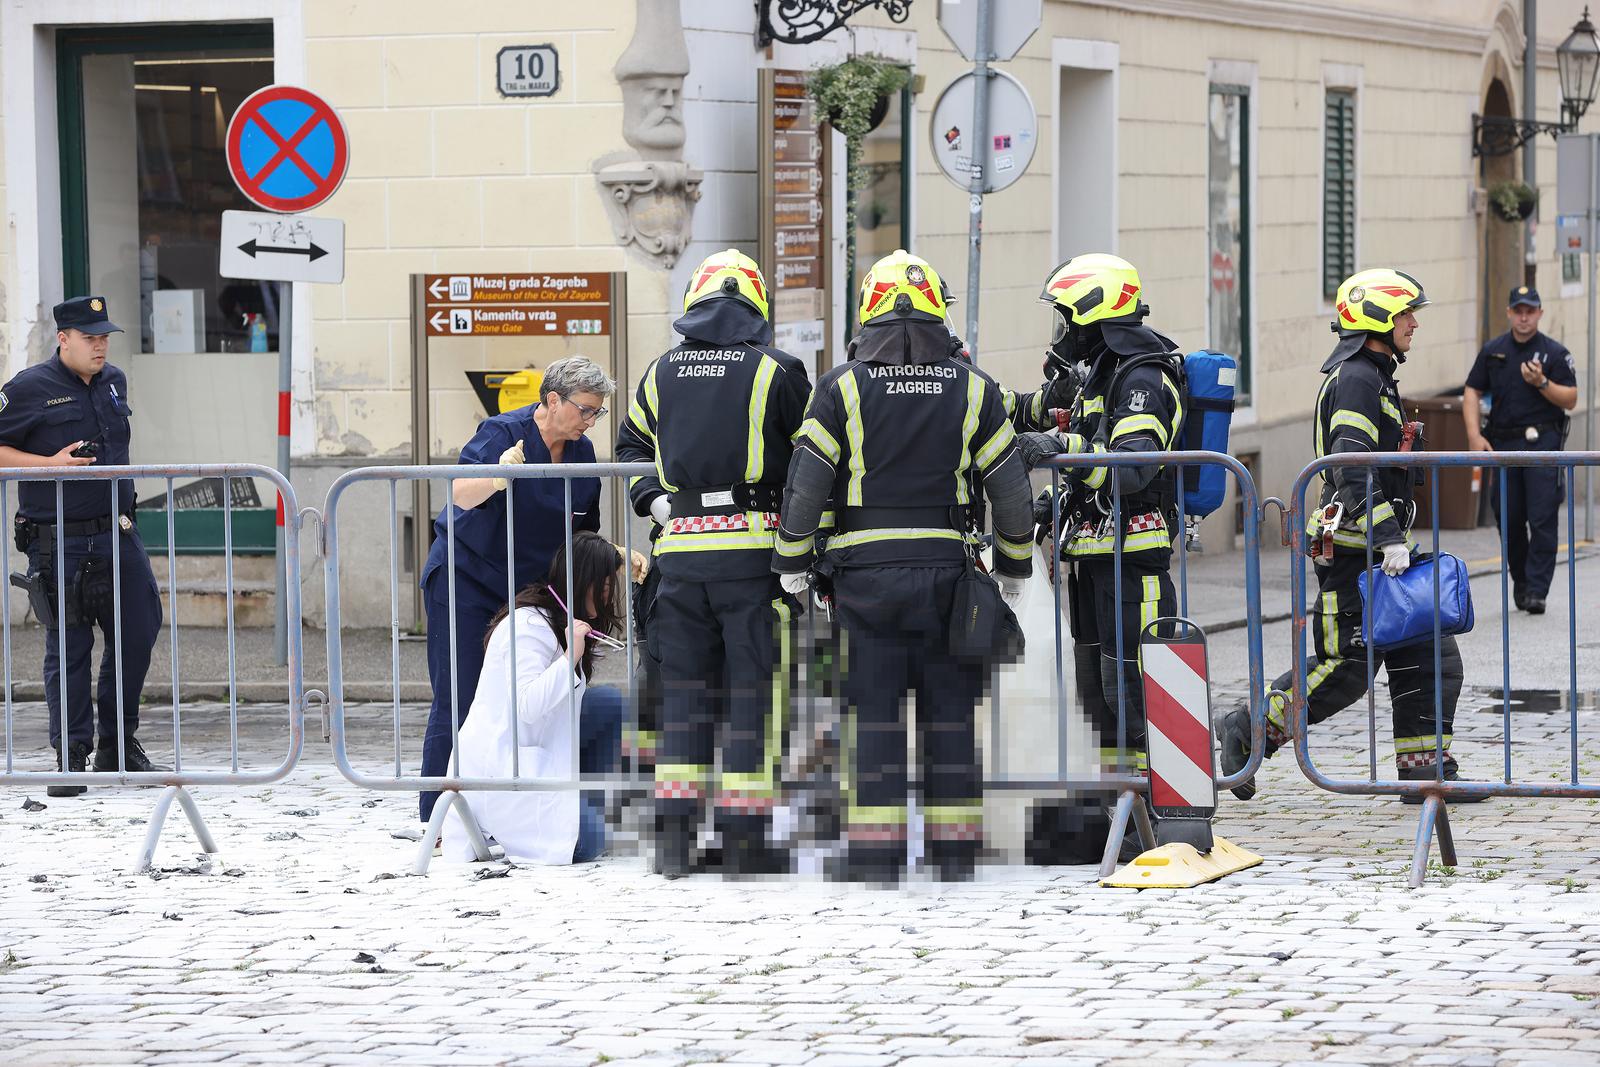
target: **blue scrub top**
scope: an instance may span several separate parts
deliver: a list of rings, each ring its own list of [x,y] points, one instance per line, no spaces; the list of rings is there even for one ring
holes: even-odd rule
[[[497,492],[475,508],[463,509],[451,503],[445,506],[453,512],[456,541],[456,583],[472,583],[503,604],[507,593],[506,538],[507,499],[514,501],[516,588],[545,579],[556,550],[564,543],[566,508],[565,481],[556,477],[514,480],[506,491]],[[519,440],[523,441],[525,459],[528,464],[547,464],[553,462],[534,419],[537,404],[486,418],[460,454],[459,464],[497,464],[501,454]],[[573,530],[599,531],[599,478],[571,478]],[[442,508],[433,526],[435,536],[420,582],[425,588],[431,575],[448,564],[446,511]],[[594,463],[594,445],[585,437],[566,443],[561,463]]]
[[[96,441],[99,446],[95,466],[128,465],[132,410],[127,403],[127,384],[124,372],[108,363],[87,382],[63,365],[58,352],[46,361],[23,369],[0,390],[0,443],[34,455],[51,456],[77,441]],[[63,517],[67,522],[111,517],[110,482],[95,480],[71,480],[63,482]],[[22,482],[18,487],[19,514],[36,521],[54,523],[56,519],[54,482]],[[130,514],[134,505],[134,488],[130,479],[117,482],[117,513]]]
[[[1551,427],[1561,423],[1567,413],[1548,400],[1545,394],[1522,379],[1520,364],[1532,361],[1542,361],[1544,374],[1555,384],[1566,386],[1576,385],[1576,377],[1572,357],[1565,347],[1539,331],[1525,343],[1519,344],[1509,331],[1487,343],[1480,351],[1465,384],[1492,397],[1488,428],[1490,433],[1517,431],[1529,426]]]

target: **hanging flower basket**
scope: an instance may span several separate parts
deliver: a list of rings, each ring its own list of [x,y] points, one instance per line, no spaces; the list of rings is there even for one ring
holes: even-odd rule
[[[1495,215],[1504,221],[1513,222],[1523,221],[1531,217],[1537,209],[1538,201],[1538,192],[1526,184],[1516,181],[1502,181],[1491,187],[1488,192],[1489,203]]]

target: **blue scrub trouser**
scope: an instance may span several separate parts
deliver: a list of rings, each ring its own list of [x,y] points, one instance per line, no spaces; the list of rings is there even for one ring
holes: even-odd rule
[[[485,655],[485,641],[492,619],[506,603],[503,594],[497,597],[458,572],[455,584],[455,686],[451,687],[451,615],[448,597],[447,572],[441,568],[430,575],[423,588],[427,619],[427,657],[433,699],[423,741],[422,776],[439,776],[449,773],[453,743],[452,716],[458,724],[465,722],[474,698]],[[419,793],[419,812],[422,822],[430,820],[438,792]],[[452,709],[452,691],[456,699]]]
[[[579,714],[580,749],[579,766],[581,774],[601,774],[614,772],[620,767],[620,750],[624,703],[620,690],[611,686],[593,686],[585,691]],[[604,791],[594,790],[581,793],[579,812],[579,832],[572,859],[576,863],[588,862],[600,858],[609,840],[604,817]]]
[[[120,632],[122,680],[120,692],[124,737],[133,737],[138,728],[140,698],[163,616],[160,596],[143,543],[136,530],[118,534],[109,532],[87,536],[69,536],[63,539],[64,566],[61,570],[69,599],[74,593],[74,577],[88,566],[78,584],[87,620],[81,625],[67,627],[65,656],[60,655],[58,627],[48,627],[45,636],[44,678],[51,744],[59,751],[62,746],[61,676],[66,675],[66,735],[68,746],[116,745],[119,694],[116,650]],[[55,545],[43,540],[30,553],[30,566],[56,573],[58,561]],[[96,700],[91,699],[91,668],[96,624],[104,636]],[[120,549],[121,616],[114,611],[111,553]]]

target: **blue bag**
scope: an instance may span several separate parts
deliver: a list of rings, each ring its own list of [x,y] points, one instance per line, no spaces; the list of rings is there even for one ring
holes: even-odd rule
[[[1184,360],[1187,413],[1177,449],[1214,452],[1228,454],[1230,424],[1235,405],[1237,366],[1234,357],[1221,352],[1202,349],[1188,354]],[[1202,464],[1184,467],[1184,513],[1189,516],[1207,516],[1221,506],[1226,496],[1230,476],[1228,469],[1216,464]]]
[[[1439,590],[1439,631],[1442,636],[1457,635],[1471,631],[1475,621],[1466,564],[1453,554],[1416,555],[1410,567],[1399,576],[1388,576],[1376,565],[1358,578],[1363,604],[1371,609],[1364,612],[1364,638],[1377,651],[1386,651],[1432,640],[1434,632],[1434,574],[1438,570]]]

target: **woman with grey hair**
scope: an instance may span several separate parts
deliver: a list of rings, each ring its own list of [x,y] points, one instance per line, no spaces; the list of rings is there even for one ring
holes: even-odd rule
[[[443,776],[451,771],[452,725],[465,720],[478,685],[490,622],[506,608],[508,586],[519,589],[545,578],[556,551],[566,542],[566,529],[599,531],[599,478],[572,477],[569,513],[564,478],[456,478],[448,511],[453,512],[455,546],[454,567],[449,566],[447,511],[442,509],[434,523],[435,536],[421,579],[427,616],[427,652],[433,700],[423,744],[422,775]],[[595,449],[585,434],[607,414],[606,402],[616,388],[601,366],[582,356],[570,356],[550,364],[541,375],[540,402],[486,418],[460,453],[460,464],[586,464],[595,462]],[[426,822],[432,818],[437,792],[420,794],[420,817]],[[507,508],[514,509],[514,561],[507,559]]]

